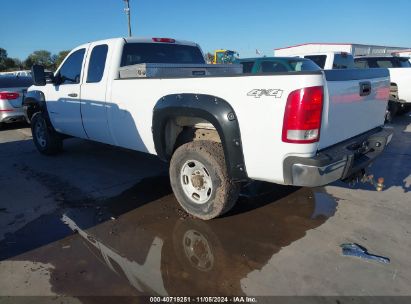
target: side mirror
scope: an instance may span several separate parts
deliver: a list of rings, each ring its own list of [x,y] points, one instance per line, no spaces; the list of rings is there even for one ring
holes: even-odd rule
[[[40,65],[33,65],[31,70],[32,74],[33,84],[36,86],[45,86],[46,84],[46,78],[45,74],[44,67]]]

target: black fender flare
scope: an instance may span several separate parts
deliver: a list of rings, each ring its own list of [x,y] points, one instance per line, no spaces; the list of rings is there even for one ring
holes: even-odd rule
[[[25,96],[23,101],[23,105],[25,113],[26,119],[30,121],[32,116],[37,110],[43,112],[49,120],[46,102],[44,93],[42,91],[34,90],[32,91],[28,91]],[[33,107],[36,111],[33,113],[29,113],[30,109],[32,109]]]
[[[173,94],[162,97],[156,104],[153,110],[152,130],[154,143],[157,154],[160,158],[166,161],[170,160],[172,155],[166,152],[166,145],[165,134],[167,122],[174,117],[183,116],[200,118],[209,121],[216,129],[222,141],[228,173],[231,178],[236,181],[244,181],[248,179],[245,165],[239,124],[234,110],[228,102],[216,96],[200,94],[191,94],[186,93],[182,94]]]

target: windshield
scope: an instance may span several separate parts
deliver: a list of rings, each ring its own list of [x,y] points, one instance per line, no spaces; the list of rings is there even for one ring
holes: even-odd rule
[[[312,61],[299,58],[293,58],[287,59],[283,58],[281,59],[269,59],[261,61],[260,72],[264,73],[287,72],[310,71],[316,71],[322,69]]]
[[[314,62],[310,60],[305,60],[295,59],[293,60],[289,60],[288,63],[292,70],[293,71],[312,71],[321,70],[321,68]]]
[[[125,66],[143,63],[160,63],[183,64],[205,64],[204,58],[199,48],[195,46],[161,43],[128,43],[124,45],[121,63],[121,66]]]

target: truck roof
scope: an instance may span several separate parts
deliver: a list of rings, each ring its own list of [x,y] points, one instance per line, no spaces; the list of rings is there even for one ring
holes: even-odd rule
[[[356,56],[353,58],[357,59],[366,58],[364,59],[371,58],[398,58],[400,60],[407,59],[407,57],[403,57],[395,56],[387,54],[388,55],[364,55]]]
[[[301,43],[303,44],[299,44],[285,47],[277,48],[274,49],[276,50],[280,50],[299,47],[310,45],[353,45],[353,43]]]
[[[110,41],[114,41],[123,40],[127,42],[128,43],[168,43],[164,41],[162,42],[152,40],[154,39],[169,39],[173,41],[172,43],[176,44],[194,46],[198,46],[198,44],[194,42],[190,41],[177,39],[171,38],[160,38],[154,37],[150,38],[146,37],[116,37],[118,38],[102,39],[104,40],[92,41],[95,42],[102,42],[104,41],[106,43]]]
[[[359,46],[372,47],[376,47],[387,48],[385,47],[393,48],[397,48],[400,52],[401,50],[405,50],[408,48],[400,47],[385,46],[377,45],[366,44],[354,43],[345,43],[347,42],[341,43],[328,43],[316,42],[313,42],[309,43],[304,43],[290,46],[279,48],[275,48],[275,50],[281,50],[286,49],[299,47],[313,45],[342,46]]]

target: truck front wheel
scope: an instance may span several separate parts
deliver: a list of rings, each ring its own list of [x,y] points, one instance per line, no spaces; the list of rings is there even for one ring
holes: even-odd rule
[[[220,143],[209,141],[193,141],[180,146],[173,154],[170,165],[170,179],[172,188],[176,197],[182,208],[190,214],[200,219],[207,220],[217,217],[227,212],[233,207],[237,200],[239,193],[239,185],[231,180],[228,175],[222,146]]]
[[[62,139],[47,121],[44,117],[43,113],[39,112],[34,114],[31,120],[31,125],[33,140],[36,147],[41,154],[51,155],[59,153],[62,149]]]

